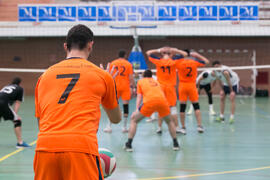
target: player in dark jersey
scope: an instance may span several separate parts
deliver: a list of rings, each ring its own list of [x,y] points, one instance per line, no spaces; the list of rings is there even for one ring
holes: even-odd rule
[[[12,83],[4,87],[0,90],[0,121],[2,116],[5,120],[9,120],[13,121],[15,134],[17,138],[17,143],[16,147],[19,148],[25,147],[29,147],[29,145],[22,140],[21,126],[22,124],[21,119],[17,114],[20,107],[20,105],[23,100],[23,89],[20,85],[21,81],[21,79],[17,77],[13,79]],[[10,107],[14,104],[14,108]]]

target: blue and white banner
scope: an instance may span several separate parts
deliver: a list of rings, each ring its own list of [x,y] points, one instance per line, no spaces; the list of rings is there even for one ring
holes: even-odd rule
[[[140,4],[134,5],[120,4],[116,5],[110,4],[96,5],[92,4],[88,5],[35,5],[18,5],[18,21],[25,21],[40,22],[45,21],[114,21],[118,22],[129,21],[146,21],[150,22],[165,21],[233,21],[244,21],[258,20],[259,10],[258,5],[246,5],[242,4],[238,5],[174,5],[168,5],[156,3],[152,5],[146,5]]]

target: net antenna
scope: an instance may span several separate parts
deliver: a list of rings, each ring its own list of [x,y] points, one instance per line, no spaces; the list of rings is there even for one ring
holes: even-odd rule
[[[252,70],[252,87],[253,91],[252,92],[252,96],[254,96],[255,98],[256,92],[256,78],[258,74],[256,67],[255,69],[256,65],[256,50],[254,50],[253,49],[252,54],[251,60],[254,68]]]

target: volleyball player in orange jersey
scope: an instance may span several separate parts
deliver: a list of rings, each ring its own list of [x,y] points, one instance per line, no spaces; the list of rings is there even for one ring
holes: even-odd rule
[[[137,125],[144,117],[149,117],[152,113],[157,111],[159,113],[159,117],[161,117],[167,123],[169,130],[171,136],[173,140],[173,150],[179,150],[179,145],[176,136],[175,126],[170,114],[170,110],[169,105],[160,86],[158,82],[152,78],[152,74],[151,70],[146,70],[143,74],[144,78],[139,80],[137,84],[137,92],[136,111],[132,114],[129,132],[128,136],[128,140],[125,145],[125,150],[130,152],[133,151],[132,146],[132,142],[134,137],[136,133]]]
[[[112,123],[119,123],[121,119],[121,115],[117,99],[114,81],[111,75],[87,60],[92,50],[93,44],[93,34],[91,30],[84,25],[76,25],[69,30],[64,47],[67,53],[66,59],[52,66],[40,76],[35,91],[35,97],[36,117],[38,118],[39,130],[34,161],[35,180],[72,180],[76,179],[93,180],[103,180],[103,176],[98,151],[98,143],[96,135],[99,125],[100,115],[100,103],[102,105]]]
[[[176,106],[177,101],[176,88],[175,89],[177,77],[176,70],[176,66],[175,61],[187,56],[187,52],[180,50],[176,48],[166,47],[164,47],[159,49],[148,50],[146,53],[148,57],[149,61],[156,65],[157,73],[156,72],[158,82],[159,82],[167,100],[170,106],[172,116],[175,123],[176,128],[176,132],[179,132],[180,128],[178,124],[177,110]],[[162,133],[161,127],[162,125],[162,121],[160,117],[158,121],[158,126],[157,133]],[[155,56],[158,55],[162,57]]]
[[[196,52],[189,52],[189,50],[185,50],[188,52],[189,57],[179,60],[176,62],[176,66],[178,70],[179,81],[179,85],[178,92],[179,90],[180,111],[180,117],[182,126],[181,131],[182,134],[186,134],[185,119],[186,102],[189,99],[193,105],[194,108],[198,126],[197,130],[200,134],[201,133],[205,132],[202,126],[200,109],[199,104],[199,97],[196,85],[197,72],[197,68],[209,63],[209,60],[203,56]]]
[[[124,122],[122,130],[124,133],[128,132],[127,125],[128,118],[129,112],[129,100],[131,99],[133,91],[135,94],[135,83],[133,75],[133,69],[132,65],[126,58],[126,53],[124,50],[120,50],[118,56],[119,58],[113,61],[110,65],[110,70],[114,66],[115,70],[119,72],[115,79],[116,86],[118,99],[121,98],[123,103],[124,118]],[[112,131],[111,124],[110,122],[104,130],[104,132],[106,132],[111,133]]]

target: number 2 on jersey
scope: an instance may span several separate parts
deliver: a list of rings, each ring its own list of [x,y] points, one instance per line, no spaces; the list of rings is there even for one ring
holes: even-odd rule
[[[188,73],[186,75],[187,77],[191,77],[192,76],[191,71],[192,73],[192,68],[190,67],[186,67],[187,70],[188,68]]]
[[[117,66],[114,68],[118,71],[119,70],[119,75],[121,76],[125,76],[124,72],[125,72],[126,69],[125,66],[120,66],[120,68],[117,67],[119,66]],[[120,70],[121,67],[121,72]]]
[[[73,88],[76,84],[80,77],[80,74],[78,73],[76,74],[61,74],[57,75],[57,77],[55,78],[59,79],[68,78],[72,78],[70,82],[61,96],[58,102],[58,104],[64,104],[66,101],[69,95],[69,94]]]

